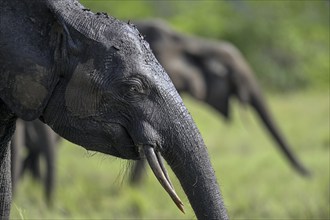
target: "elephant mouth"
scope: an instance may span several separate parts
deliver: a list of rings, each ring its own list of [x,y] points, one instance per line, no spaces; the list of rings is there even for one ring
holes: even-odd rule
[[[173,185],[170,180],[168,173],[163,162],[163,161],[162,157],[159,151],[152,146],[150,145],[144,145],[139,147],[140,152],[144,154],[154,174],[162,186],[169,195],[178,208],[184,213],[185,213],[184,208],[184,206],[180,199],[176,193]]]
[[[125,157],[130,157],[130,159],[140,159],[143,157],[147,158],[148,163],[154,174],[162,186],[169,195],[178,208],[184,213],[184,206],[182,202],[176,193],[173,184],[172,184],[167,171],[164,164],[161,154],[157,149],[160,149],[157,144],[140,144],[134,143],[134,140],[128,131],[125,126],[118,124],[120,128],[124,129],[120,132],[125,135],[129,142],[133,142],[133,145],[129,145],[129,148],[125,150]],[[123,152],[119,152],[122,158],[124,159]],[[118,150],[123,148],[119,148]]]

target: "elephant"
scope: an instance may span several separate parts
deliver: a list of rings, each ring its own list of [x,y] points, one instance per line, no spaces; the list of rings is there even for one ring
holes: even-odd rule
[[[0,219],[9,219],[12,194],[10,160],[10,141],[15,130],[15,123],[18,118],[28,121],[39,119],[62,137],[89,150],[103,153],[127,160],[138,160],[145,157],[159,182],[180,210],[184,212],[183,204],[177,195],[167,173],[162,159],[163,157],[178,179],[198,219],[229,219],[216,177],[203,139],[197,127],[170,79],[153,54],[148,44],[136,28],[129,22],[123,22],[105,13],[94,13],[75,0],[1,0],[0,5],[0,167]]]
[[[241,53],[235,46],[228,42],[211,40],[185,35],[174,31],[165,21],[158,19],[153,20],[135,21],[138,30],[144,35],[156,57],[169,75],[179,93],[187,93],[197,100],[207,103],[227,119],[230,120],[230,102],[231,98],[237,98],[243,106],[250,105],[257,113],[263,123],[294,169],[304,176],[308,176],[311,174],[298,160],[290,149],[289,145],[277,126],[264,99],[260,88],[251,69]],[[133,184],[139,183],[144,169],[145,161],[139,161],[134,164],[130,182]]]
[[[19,118],[16,122],[16,130],[13,136],[11,144],[11,174],[12,188],[13,194],[19,180],[26,171],[31,171],[32,176],[36,179],[44,181],[44,186],[46,202],[50,207],[52,204],[52,194],[53,194],[56,176],[56,147],[60,139],[58,135],[54,132],[45,124],[38,120],[30,121],[24,121]],[[41,174],[40,161],[43,157],[45,167],[43,175]],[[21,155],[25,147],[27,152],[25,158]]]

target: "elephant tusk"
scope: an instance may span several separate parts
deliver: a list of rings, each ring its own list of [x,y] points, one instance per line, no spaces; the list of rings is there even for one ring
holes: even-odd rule
[[[173,190],[174,190],[173,184],[171,182],[167,171],[165,166],[161,155],[159,151],[154,152],[156,153],[157,159],[165,177],[168,182]]]
[[[184,206],[180,199],[176,193],[171,183],[167,172],[163,163],[160,155],[159,152],[155,153],[155,150],[150,146],[144,146],[143,150],[147,160],[152,170],[156,177],[163,187],[165,189],[176,205],[183,213],[185,213],[184,208]]]

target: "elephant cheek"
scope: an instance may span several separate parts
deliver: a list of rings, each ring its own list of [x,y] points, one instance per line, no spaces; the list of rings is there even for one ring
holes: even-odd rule
[[[98,115],[98,111],[100,111],[101,93],[97,86],[93,81],[92,76],[95,70],[93,66],[93,61],[92,59],[83,64],[79,64],[76,68],[67,86],[65,93],[65,104],[67,108],[73,116],[86,117]]]
[[[154,125],[153,126],[150,122],[144,121],[143,121],[133,128],[132,138],[136,146],[149,145],[154,146],[158,145],[160,147],[163,139],[159,133],[158,132]]]
[[[124,127],[120,125],[115,123],[111,123],[108,127],[105,128],[107,135],[107,141],[109,144],[110,142],[112,147],[107,149],[118,152],[118,156],[113,154],[111,155],[119,157],[126,159],[140,159],[140,156],[137,148],[136,148],[132,138],[128,132]],[[109,153],[111,154],[111,152],[106,152],[104,153]]]

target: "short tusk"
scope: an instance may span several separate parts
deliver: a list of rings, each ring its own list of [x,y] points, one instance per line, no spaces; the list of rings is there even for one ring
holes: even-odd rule
[[[184,213],[184,206],[180,199],[174,190],[174,189],[170,181],[166,170],[164,165],[161,161],[161,158],[158,152],[156,156],[156,154],[154,150],[151,146],[144,146],[144,153],[150,166],[156,177],[163,187],[168,193],[174,202],[180,210]]]

